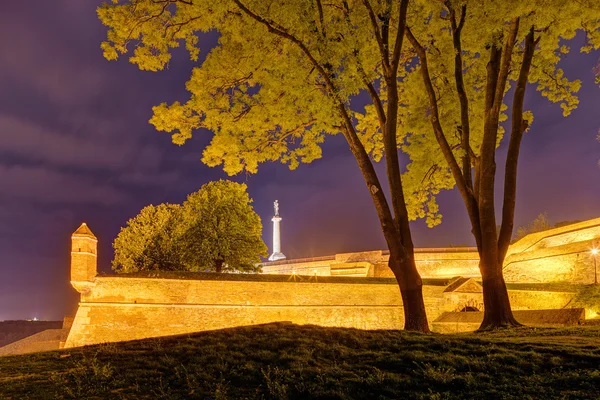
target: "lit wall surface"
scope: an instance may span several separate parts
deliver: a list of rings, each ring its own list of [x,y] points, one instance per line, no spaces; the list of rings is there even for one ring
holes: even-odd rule
[[[87,226],[82,225],[72,236],[71,283],[81,294],[80,305],[64,347],[73,347],[98,343],[129,340],[288,320],[293,323],[366,329],[402,329],[404,320],[400,292],[387,265],[387,253],[380,251],[338,254],[322,258],[266,263],[262,275],[182,273],[127,274],[106,276],[96,276],[97,240]],[[594,273],[594,264],[590,251],[600,236],[600,218],[581,223],[530,235],[511,245],[504,269],[507,282],[519,283],[564,282],[575,284],[591,283]],[[481,310],[483,301],[479,279],[477,252],[468,248],[419,249],[415,256],[424,281],[423,295],[429,320],[435,330],[435,320],[445,312],[463,310],[466,306]],[[568,307],[575,294],[566,290],[530,290],[509,290],[511,304],[514,310],[542,310]],[[450,278],[462,276],[460,280]]]

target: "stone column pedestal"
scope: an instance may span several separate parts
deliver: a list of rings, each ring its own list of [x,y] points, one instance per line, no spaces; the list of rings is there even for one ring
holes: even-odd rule
[[[287,258],[281,251],[280,228],[280,221],[283,219],[277,215],[272,218],[273,226],[273,252],[268,259],[270,261],[275,261]]]

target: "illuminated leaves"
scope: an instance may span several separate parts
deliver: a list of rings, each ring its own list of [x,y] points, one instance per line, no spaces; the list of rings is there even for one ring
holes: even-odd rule
[[[219,263],[225,271],[256,271],[261,256],[267,256],[267,249],[262,239],[262,225],[260,219],[251,206],[251,200],[246,191],[246,185],[222,180],[206,184],[198,191],[189,195],[183,205],[165,204],[145,206],[136,217],[129,220],[126,227],[122,228],[114,242],[115,256],[112,265],[117,272],[134,272],[142,270],[169,270],[214,271]]]
[[[260,255],[267,257],[267,248],[262,239],[262,226],[260,218],[254,211],[251,205],[252,200],[248,196],[246,185],[224,180],[206,183],[200,190],[189,195],[182,208],[184,225],[186,230],[182,237],[182,254],[184,262],[191,270],[198,271],[209,270],[214,271],[221,262],[224,271],[241,271],[250,272],[259,270],[255,265],[260,263]]]
[[[173,204],[161,204],[157,206],[149,205],[143,208],[138,215],[127,222],[127,226],[121,229],[113,244],[115,256],[111,266],[118,272],[132,272],[157,269],[166,270],[184,270],[179,249],[179,244],[177,238],[183,233],[181,222],[181,206]]]
[[[194,69],[186,86],[191,95],[186,103],[162,104],[153,109],[154,115],[150,121],[158,130],[171,133],[174,143],[183,144],[200,128],[206,128],[215,135],[204,152],[203,161],[210,166],[222,166],[229,175],[244,172],[256,173],[259,163],[278,160],[293,169],[301,163],[308,163],[322,156],[320,145],[324,142],[326,134],[339,134],[342,123],[323,77],[311,64],[298,46],[271,33],[261,24],[245,15],[233,2],[194,1],[192,5],[177,1],[166,7],[164,1],[136,0],[117,5],[105,5],[99,8],[98,14],[103,23],[109,27],[108,39],[102,46],[106,59],[113,60],[130,50],[134,51],[130,61],[147,70],[165,69],[170,59],[170,50],[184,42],[192,60],[198,57],[198,34],[213,29],[220,32],[219,46],[211,50],[201,65]],[[243,2],[247,7],[301,40],[326,70],[338,89],[333,95],[347,103],[364,88],[363,78],[372,81],[380,77],[379,52],[364,4],[359,0],[350,1],[346,9],[342,3],[323,3],[321,13],[315,1],[290,1],[276,3],[255,0]],[[360,128],[374,148],[380,148],[374,156],[380,159],[382,155],[378,124],[372,130],[370,116],[366,115]],[[384,5],[374,4],[375,12],[381,12]]]
[[[378,161],[385,157],[382,141],[381,121],[373,104],[360,109],[351,106],[355,97],[371,84],[385,106],[387,95],[380,52],[365,4],[362,0],[320,2],[305,0],[274,1],[248,0],[242,3],[274,27],[297,38],[324,69],[325,76],[316,69],[298,45],[269,31],[264,25],[251,18],[232,1],[196,0],[192,2],[132,0],[99,7],[98,16],[109,28],[107,39],[101,46],[107,59],[112,60],[133,50],[130,60],[142,69],[155,71],[168,67],[171,49],[184,45],[192,60],[199,60],[198,35],[215,29],[220,33],[219,43],[194,70],[186,86],[191,96],[186,102],[158,105],[150,122],[159,130],[170,133],[175,144],[183,144],[202,127],[211,131],[214,137],[203,153],[203,162],[211,166],[221,166],[231,175],[243,172],[256,173],[261,163],[278,160],[292,169],[322,157],[321,146],[327,135],[340,133],[342,122],[334,101],[338,100],[350,109],[360,141],[373,160]],[[465,23],[461,34],[464,84],[469,104],[470,150],[477,157],[483,137],[485,89],[490,47],[503,45],[511,19],[519,17],[520,25],[510,67],[507,91],[518,75],[524,52],[524,39],[530,27],[534,26],[537,43],[528,81],[549,101],[560,104],[565,116],[577,107],[581,82],[569,79],[558,66],[559,60],[574,48],[574,44],[564,42],[583,30],[587,40],[578,50],[587,51],[600,47],[600,12],[594,0],[569,1],[565,0],[512,0],[482,3],[470,0],[452,0],[447,3],[457,10],[466,4]],[[440,221],[434,197],[443,189],[451,189],[455,184],[432,132],[430,103],[420,75],[420,68],[413,49],[405,42],[398,75],[400,100],[397,137],[399,145],[409,156],[410,162],[403,177],[403,186],[411,216],[428,218],[429,225]],[[460,159],[468,149],[462,147],[460,139],[462,128],[454,71],[454,50],[446,2],[413,0],[409,4],[408,25],[427,52],[431,78],[440,112],[439,119],[455,158]],[[390,2],[369,1],[375,16],[386,15]],[[498,146],[504,135],[504,123],[508,118],[507,106],[502,104],[497,139]],[[390,37],[394,37],[397,26],[396,7],[391,7]],[[528,129],[533,122],[533,115],[529,110],[524,116]],[[333,94],[324,83],[327,76],[337,88]]]
[[[573,39],[578,31],[585,31],[588,40],[579,50],[586,51],[600,47],[600,10],[594,1],[572,2],[564,0],[507,1],[483,3],[461,0],[448,3],[457,11],[466,3],[467,12],[461,34],[463,74],[469,107],[470,146],[475,156],[479,155],[484,132],[486,80],[490,46],[502,46],[507,33],[508,23],[512,18],[520,17],[520,24],[509,73],[509,81],[504,96],[508,93],[518,76],[523,58],[525,36],[532,25],[535,30],[535,39],[538,40],[528,81],[550,102],[559,103],[565,117],[580,103],[577,94],[581,87],[580,80],[570,80],[558,66],[560,59],[575,47],[575,43],[565,44],[565,40]],[[440,190],[454,187],[453,178],[447,173],[445,160],[441,156],[430,125],[431,112],[421,76],[421,70],[416,58],[411,58],[404,66],[406,75],[402,82],[403,98],[403,126],[408,135],[403,149],[412,161],[403,177],[410,210],[413,216],[423,217],[438,210],[430,201]],[[408,23],[415,36],[426,49],[429,69],[440,111],[440,122],[455,157],[458,161],[467,149],[463,149],[459,140],[462,127],[454,67],[455,52],[447,9],[443,2],[416,1],[411,2],[412,11]],[[504,122],[508,120],[508,106],[502,103],[497,136],[498,147],[505,133]],[[523,117],[527,131],[535,120],[532,111],[525,111]],[[505,102],[511,102],[512,96],[503,98]],[[439,221],[433,217],[432,223]]]
[[[154,125],[157,130],[170,132],[177,130],[172,136],[173,143],[180,145],[184,144],[186,140],[191,138],[193,129],[200,127],[200,116],[195,113],[187,104],[182,106],[178,101],[169,106],[165,102],[153,108],[154,115],[149,122]]]

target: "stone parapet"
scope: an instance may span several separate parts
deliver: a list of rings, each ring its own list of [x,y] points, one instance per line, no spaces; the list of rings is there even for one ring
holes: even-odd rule
[[[590,252],[591,248],[600,248],[600,218],[591,220],[530,234],[510,246],[504,264],[504,275],[507,282],[539,283],[556,282],[568,282],[580,284],[594,283],[594,260]],[[376,250],[351,253],[344,253],[310,259],[287,260],[282,263],[275,262],[267,263],[263,268],[264,274],[286,274],[301,273],[309,275],[315,274],[321,276],[334,275],[343,275],[341,269],[335,266],[352,263],[370,263],[370,268],[363,268],[360,273],[358,268],[346,268],[347,276],[363,276],[390,277],[394,276],[388,265],[389,251]],[[423,279],[446,279],[458,276],[480,278],[479,257],[476,247],[451,247],[449,248],[415,248],[414,254],[416,267]],[[600,263],[600,255],[596,263]]]
[[[178,334],[279,321],[326,326],[353,327],[363,329],[403,329],[403,307],[398,287],[394,279],[385,282],[369,283],[365,278],[354,284],[351,278],[345,278],[343,283],[323,283],[307,280],[311,277],[303,277],[303,281],[265,282],[237,280],[196,280],[124,277],[120,276],[96,277],[94,288],[83,295],[65,347],[72,347],[90,344]],[[443,286],[425,286],[424,291],[428,315],[436,316],[443,300],[442,296]]]

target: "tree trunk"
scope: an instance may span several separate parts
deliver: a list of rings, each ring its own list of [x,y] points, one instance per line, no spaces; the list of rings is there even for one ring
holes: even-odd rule
[[[215,260],[215,268],[216,266],[215,272],[217,273],[221,273],[223,268],[224,262],[223,260]]]
[[[414,256],[412,252],[403,259],[399,253],[390,247],[390,253],[389,266],[394,274],[399,285],[403,304],[405,322],[404,327],[405,330],[422,332],[423,333],[430,333],[422,291],[422,281],[415,265]]]
[[[390,267],[394,273],[399,284],[404,305],[405,329],[423,332],[429,332],[422,294],[422,281],[415,267],[413,248],[404,198],[397,154],[396,132],[397,126],[397,69],[399,64],[408,4],[408,0],[399,1],[399,23],[391,62],[387,46],[389,45],[389,29],[384,23],[380,32],[374,13],[370,10],[372,20],[380,46],[383,67],[386,71],[386,82],[390,88],[388,115],[384,115],[382,104],[372,85],[367,84],[367,88],[379,113],[380,125],[383,129],[386,157],[390,157],[386,162],[392,200],[392,210],[389,206],[373,164],[354,127],[352,114],[346,101],[340,97],[333,75],[313,55],[305,43],[285,29],[275,25],[270,21],[253,12],[239,0],[234,0],[235,4],[245,13],[258,22],[266,26],[269,32],[291,41],[303,52],[322,78],[338,110],[343,122],[341,130],[356,160],[372,198],[380,221],[381,227],[390,251]],[[366,6],[370,8],[367,1]]]
[[[484,307],[484,318],[479,330],[490,330],[509,327],[521,326],[514,317],[511,309],[510,302],[505,281],[502,272],[502,264],[495,261],[489,262],[489,258],[481,254],[480,268],[482,276]]]
[[[422,289],[422,282],[412,289],[406,289],[401,292],[404,308],[404,317],[405,319],[404,330],[421,332],[422,333],[429,333],[430,331],[426,314],[426,310],[424,305]]]

